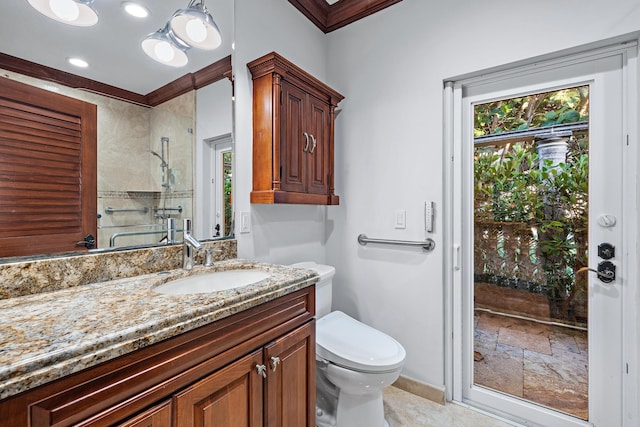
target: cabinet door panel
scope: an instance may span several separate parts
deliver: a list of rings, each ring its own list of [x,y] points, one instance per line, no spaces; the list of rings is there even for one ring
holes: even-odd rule
[[[325,102],[319,100],[312,96],[309,96],[309,129],[315,140],[315,145],[312,145],[313,150],[309,152],[309,162],[307,178],[308,185],[307,192],[317,194],[329,194],[329,179],[331,155],[330,150],[329,105]]]
[[[272,427],[315,427],[315,321],[312,321],[265,347],[265,360],[268,366],[267,389],[265,399],[267,426]],[[274,357],[279,359],[274,371]]]
[[[282,86],[281,126],[280,168],[281,168],[280,187],[283,191],[303,192],[308,151],[307,139],[304,134],[308,132],[305,112],[306,94],[297,88],[283,81]]]
[[[262,364],[262,353],[259,349],[215,373],[201,380],[174,397],[175,419],[177,427],[212,427],[216,426],[235,427],[262,427],[263,379],[256,371],[256,365]]]
[[[139,415],[121,424],[118,424],[118,427],[171,427],[171,401],[166,401],[159,405],[150,409]]]

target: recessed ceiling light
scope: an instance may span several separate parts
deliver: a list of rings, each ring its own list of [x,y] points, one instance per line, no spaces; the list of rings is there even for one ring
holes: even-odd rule
[[[87,68],[89,64],[84,60],[79,58],[71,57],[70,57],[66,60],[72,65],[82,68]]]
[[[135,17],[140,18],[144,18],[148,17],[150,13],[148,9],[142,5],[131,1],[126,1],[121,4],[125,11],[129,14]]]

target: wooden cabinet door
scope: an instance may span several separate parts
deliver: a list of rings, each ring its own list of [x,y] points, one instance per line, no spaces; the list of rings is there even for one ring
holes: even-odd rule
[[[280,338],[265,347],[265,363],[268,368],[265,397],[265,409],[266,427],[315,427],[315,321],[313,321]]]
[[[328,104],[312,96],[308,96],[308,123],[307,127],[309,134],[313,136],[311,145],[308,152],[307,174],[306,178],[307,186],[306,190],[308,193],[321,194],[329,194],[329,176],[331,168],[330,164],[332,157],[330,150],[330,128],[329,124],[330,116],[330,110]]]
[[[86,250],[85,246],[76,244],[84,240],[87,235],[97,236],[97,178],[96,174],[97,126],[97,107],[93,104],[8,79],[1,78],[0,86],[0,257]]]
[[[116,425],[119,427],[171,427],[171,401],[168,400],[138,415],[123,423]]]
[[[257,373],[256,366],[262,364],[262,350],[257,350],[201,380],[174,396],[174,425],[178,427],[263,427],[263,377]]]
[[[292,85],[282,80],[281,104],[280,147],[280,188],[285,191],[296,192],[305,192],[305,183],[306,165],[310,143],[307,127],[306,110],[306,93]]]

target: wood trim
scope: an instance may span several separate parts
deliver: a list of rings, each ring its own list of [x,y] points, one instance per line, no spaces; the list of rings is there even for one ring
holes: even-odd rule
[[[148,105],[152,106],[156,106],[177,97],[190,91],[199,89],[215,82],[231,76],[232,68],[231,57],[230,55],[205,67],[193,73],[189,73],[160,88],[146,95]]]
[[[144,95],[129,91],[93,80],[12,56],[0,52],[0,68],[10,71],[73,88],[85,90],[128,102],[145,106],[155,106],[193,90],[198,89],[215,82],[232,76],[232,64],[230,55],[203,68],[193,73],[189,73],[164,86]]]
[[[335,30],[373,14],[403,0],[356,0],[346,1],[342,0],[330,6],[327,21],[327,33]]]
[[[445,390],[443,387],[439,387],[419,381],[415,379],[402,375],[391,385],[400,389],[439,404],[444,405],[446,400],[445,397]]]
[[[111,97],[125,100],[129,102],[146,105],[147,103],[146,98],[142,95],[113,86],[56,69],[2,53],[0,53],[0,68],[28,76],[51,82],[78,89],[82,89],[103,94]]]
[[[325,33],[327,33],[327,20],[330,5],[324,0],[289,0],[290,3],[311,21],[316,26]],[[362,0],[350,0],[358,2]]]
[[[289,2],[301,12],[323,32],[328,33],[380,11],[403,0],[340,0],[332,5],[330,5],[324,0],[289,0]]]
[[[263,76],[275,73],[279,75],[284,79],[299,87],[302,85],[305,91],[319,99],[324,100],[334,107],[345,98],[344,96],[291,62],[275,52],[271,52],[246,64],[252,75],[253,81]]]
[[[324,205],[339,205],[339,196],[335,195],[329,195],[291,192],[275,190],[266,190],[262,191],[252,191],[250,194],[250,203],[255,204],[271,204],[275,203],[288,204],[301,204]]]

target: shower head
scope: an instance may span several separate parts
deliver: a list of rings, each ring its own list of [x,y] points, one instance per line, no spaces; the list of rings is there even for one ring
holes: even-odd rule
[[[167,167],[168,165],[164,158],[156,152],[152,150],[149,149],[148,152],[157,157],[161,160],[161,167]]]

